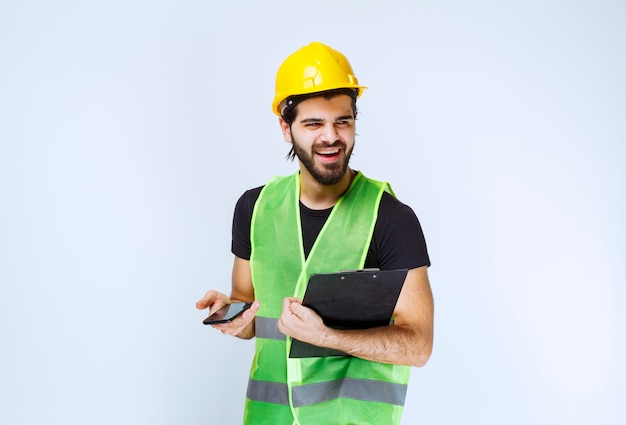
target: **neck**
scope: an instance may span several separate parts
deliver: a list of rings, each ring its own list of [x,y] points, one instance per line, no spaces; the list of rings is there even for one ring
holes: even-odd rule
[[[325,185],[320,183],[316,180],[305,170],[300,170],[300,201],[306,206],[311,209],[318,209],[316,210],[326,209],[334,206],[342,195],[347,191],[356,173],[352,169],[348,168],[346,172],[340,181],[332,185]]]

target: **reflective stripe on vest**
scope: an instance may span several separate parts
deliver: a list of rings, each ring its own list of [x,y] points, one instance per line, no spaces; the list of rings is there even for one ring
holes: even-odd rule
[[[285,405],[289,405],[289,401],[288,388],[286,383],[281,383],[265,381],[258,381],[250,379],[249,380],[246,397],[251,400],[269,403]]]
[[[278,328],[278,319],[274,318],[262,317],[257,316],[255,319],[255,333],[257,338],[263,338],[283,341],[286,339],[285,335],[280,332]]]
[[[405,400],[408,385],[381,381],[347,378],[343,378],[333,381],[297,386],[292,389],[294,407],[303,407],[341,398],[348,398],[357,400],[379,402],[402,406]],[[264,381],[258,381],[250,379],[248,384],[247,397],[252,400],[270,403],[288,405],[289,401],[287,384]]]

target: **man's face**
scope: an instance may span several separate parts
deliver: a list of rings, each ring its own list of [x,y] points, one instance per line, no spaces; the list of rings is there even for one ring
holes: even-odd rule
[[[355,143],[355,119],[352,104],[352,99],[347,95],[337,95],[328,100],[321,96],[308,99],[298,104],[298,115],[290,127],[281,118],[281,126],[286,141],[293,144],[294,151],[301,164],[301,172],[307,172],[318,182],[325,185],[331,185],[339,182],[347,171],[350,157]]]

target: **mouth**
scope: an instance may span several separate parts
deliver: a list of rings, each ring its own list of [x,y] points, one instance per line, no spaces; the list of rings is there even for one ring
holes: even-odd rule
[[[321,147],[314,149],[315,154],[325,162],[331,162],[337,160],[341,151],[341,148],[337,146],[328,146],[324,147]]]

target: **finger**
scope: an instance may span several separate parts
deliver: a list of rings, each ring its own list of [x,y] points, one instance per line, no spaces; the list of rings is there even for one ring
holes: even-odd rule
[[[196,302],[196,308],[202,310],[210,307],[210,314],[218,310],[231,302],[228,296],[219,292],[214,290],[210,290],[202,299]]]
[[[310,310],[310,309],[302,305],[301,302],[297,302],[300,300],[298,300],[291,303],[289,308],[292,314],[293,314],[299,318],[301,318],[305,317],[309,314]]]
[[[291,312],[290,308],[294,303],[296,304],[300,304],[303,302],[299,299],[294,297],[287,297],[283,299],[283,308],[282,306],[283,311],[287,312]]]
[[[283,299],[282,310],[282,311],[286,313],[290,313],[290,306],[292,302],[292,298],[288,297],[287,297]]]
[[[302,301],[298,298],[294,297],[287,297],[286,299],[290,300],[292,302],[300,302]]]
[[[224,334],[234,334],[234,331],[232,325],[232,321],[231,323],[219,324],[212,324],[210,325],[211,327],[220,331]]]
[[[302,300],[298,298],[290,298],[290,299],[292,302],[292,304],[295,304],[302,305]]]
[[[198,300],[196,303],[196,308],[199,309],[204,309],[208,307],[208,306],[212,304],[217,295],[216,291],[212,290],[209,290],[202,299]]]

